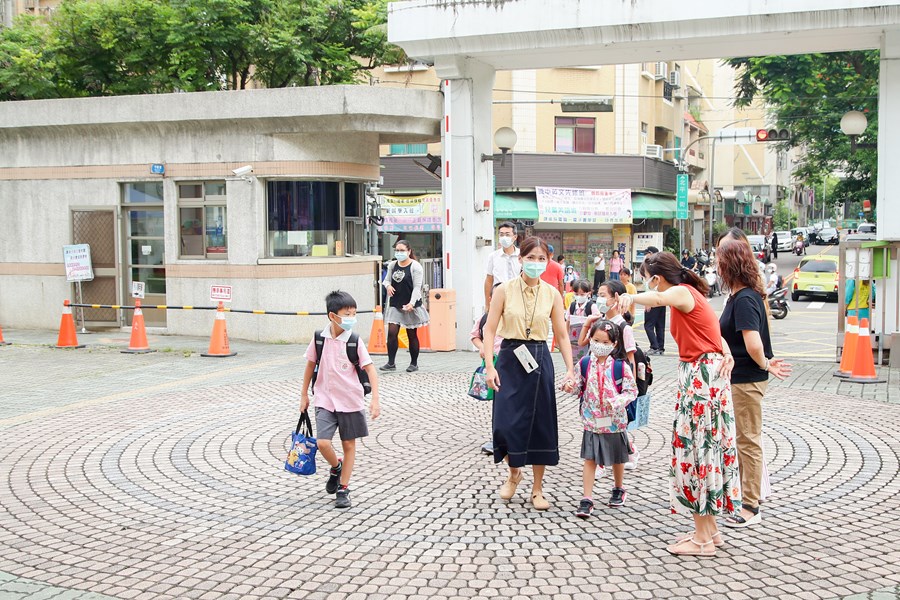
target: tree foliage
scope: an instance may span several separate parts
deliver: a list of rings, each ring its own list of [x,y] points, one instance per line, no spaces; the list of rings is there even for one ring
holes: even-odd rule
[[[242,89],[254,82],[263,87],[309,86],[358,82],[365,70],[402,59],[402,51],[386,42],[387,0],[65,0],[46,24],[32,18],[21,18],[10,28],[0,31],[0,100],[11,100],[234,89]]]
[[[847,176],[836,185],[834,199],[856,202],[866,199],[875,200],[877,172],[876,150],[860,149],[855,153],[851,152],[849,138],[840,131],[840,119],[849,109],[865,112],[869,120],[867,129],[858,142],[876,143],[877,137],[877,110],[879,55],[877,51],[853,51],[840,53],[734,58],[725,62],[738,70],[735,105],[746,106],[759,96],[764,100],[777,127],[790,129],[792,136],[792,145],[803,147],[805,152],[793,174],[797,180],[808,185],[820,184],[826,174],[842,170]]]

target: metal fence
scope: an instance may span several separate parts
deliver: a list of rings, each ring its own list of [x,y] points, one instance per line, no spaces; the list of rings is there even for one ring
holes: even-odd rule
[[[443,287],[444,276],[443,267],[443,262],[441,258],[435,258],[433,259],[422,259],[419,261],[423,268],[424,273],[423,280],[423,306],[429,311],[429,291],[432,289],[438,289]],[[386,262],[378,262],[376,269],[375,293],[377,304],[386,305],[386,293],[381,283],[385,275]]]

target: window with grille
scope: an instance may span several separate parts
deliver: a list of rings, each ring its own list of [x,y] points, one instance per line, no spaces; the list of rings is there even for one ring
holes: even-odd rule
[[[663,99],[671,103],[673,100],[673,92],[674,88],[668,81],[664,81],[663,86]]]
[[[579,117],[555,117],[555,151],[567,153],[595,153],[595,118]]]
[[[180,257],[190,259],[227,259],[227,248],[228,228],[226,215],[227,207],[226,185],[224,181],[191,181],[177,183],[178,194],[180,237]]]

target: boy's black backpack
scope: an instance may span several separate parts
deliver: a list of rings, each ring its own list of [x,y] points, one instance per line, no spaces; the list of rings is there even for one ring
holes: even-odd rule
[[[636,346],[634,357],[636,370],[635,377],[639,396],[647,395],[648,387],[653,383],[653,373],[650,363],[650,359],[639,346]],[[645,376],[642,378],[637,375],[643,370]],[[640,365],[644,365],[643,369]]]
[[[354,366],[365,395],[369,395],[372,389],[368,374],[359,365],[359,358],[358,351],[359,337],[357,333],[352,333],[346,344],[346,349],[347,357]],[[314,392],[315,384],[317,379],[319,363],[320,363],[323,351],[325,339],[321,330],[317,330],[314,337],[316,352],[316,367],[311,379],[311,391]]]

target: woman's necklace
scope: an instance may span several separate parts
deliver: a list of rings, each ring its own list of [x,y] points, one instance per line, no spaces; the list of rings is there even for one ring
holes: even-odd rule
[[[537,305],[540,292],[540,280],[535,293],[535,297],[529,325],[526,329],[526,338],[530,338],[534,321],[536,310]],[[522,296],[523,304],[523,309],[525,309],[526,304],[524,292],[524,288],[520,286],[520,291]],[[523,283],[527,284],[523,279]]]

